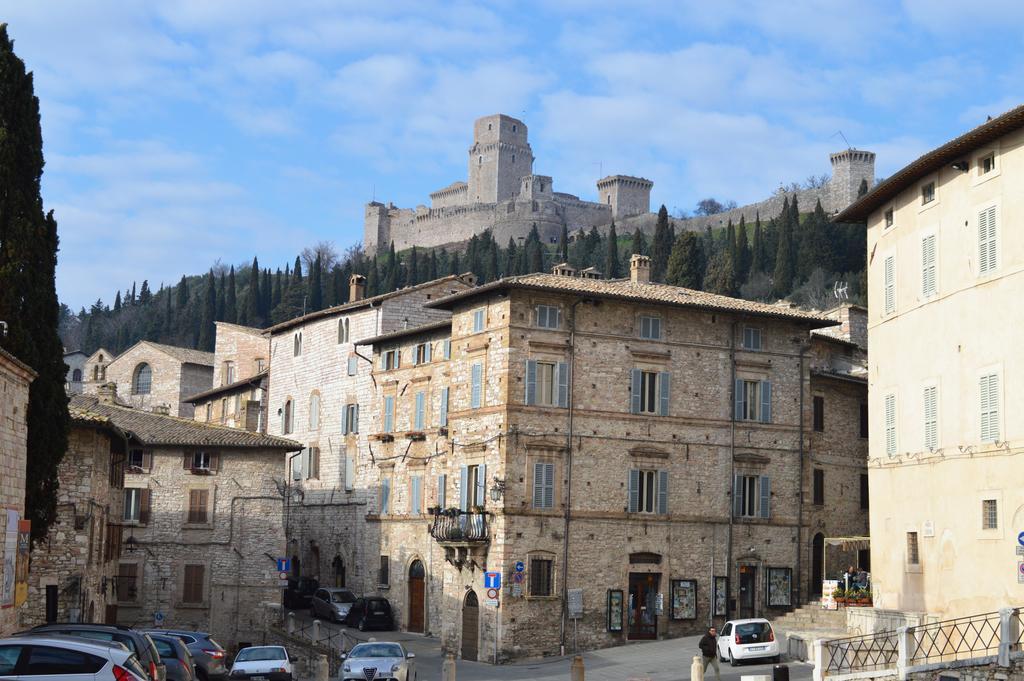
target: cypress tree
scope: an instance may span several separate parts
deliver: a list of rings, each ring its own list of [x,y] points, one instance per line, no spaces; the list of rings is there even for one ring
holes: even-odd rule
[[[122,306],[120,290],[118,290],[116,294],[113,309],[114,312],[120,312]]]
[[[615,223],[613,219],[607,235],[607,246],[604,267],[604,274],[607,279],[616,279],[621,277],[621,268],[618,250],[618,241]]]
[[[297,254],[292,271],[292,278],[294,283],[300,284],[303,279],[301,259]]]
[[[756,217],[754,230],[753,245],[751,255],[751,261],[748,274],[764,272],[766,267],[764,248],[764,240],[762,232],[761,222],[758,213]]]
[[[331,295],[331,299],[327,302],[329,306],[334,306],[342,304],[347,301],[347,286],[346,282],[351,274],[351,264],[347,262],[344,268],[337,265],[332,269]]]
[[[272,297],[272,280],[269,268],[263,270],[259,293],[260,293],[260,307],[261,315],[264,325],[268,323],[270,318],[271,303]]]
[[[261,305],[260,284],[261,272],[259,266],[258,259],[254,257],[250,271],[246,313],[247,322],[254,327],[262,327],[264,322],[261,312]]]
[[[178,310],[184,309],[188,302],[188,296],[189,296],[187,279],[185,275],[182,276],[177,287],[177,296],[176,305]]]
[[[226,301],[226,290],[227,286],[226,279],[226,274],[222,272],[219,279],[217,295],[217,305],[215,313],[215,321],[224,321]]]
[[[438,258],[435,250],[431,249],[428,263],[427,278],[428,281],[435,281],[438,277]]]
[[[271,309],[277,306],[280,302],[283,295],[285,276],[278,267],[273,278],[271,298]]]
[[[631,249],[633,254],[648,255],[648,247],[645,235],[643,233],[638,226],[633,235]]]
[[[209,352],[214,350],[215,328],[214,323],[217,304],[216,285],[216,278],[211,268],[208,275],[206,291],[201,312],[197,345],[198,349]]]
[[[231,266],[229,272],[225,304],[225,314],[224,321],[231,323],[237,323],[238,316],[237,301],[236,278],[233,266]]]
[[[866,178],[862,178],[861,182],[858,189],[857,197],[858,199],[864,196],[868,192],[869,188],[868,183]]]
[[[702,240],[694,232],[683,231],[676,239],[668,262],[666,276],[666,283],[677,286],[700,290],[703,285],[703,279],[706,266],[704,259]]]
[[[560,263],[567,263],[569,260],[567,225],[563,223],[561,231],[558,249],[558,257]],[[513,242],[510,236],[510,244]]]
[[[529,233],[527,238],[525,247],[527,268],[526,273],[533,273],[542,272],[544,268],[542,247],[540,241],[539,233],[535,223]]]
[[[172,334],[174,329],[173,322],[173,315],[172,296],[170,286],[164,291],[165,307],[163,317],[163,330],[162,335],[165,339]]]
[[[0,23],[0,195],[0,318],[9,324],[7,338],[0,338],[2,346],[38,373],[30,385],[27,412],[26,518],[32,522],[31,534],[35,538],[43,538],[55,518],[58,483],[57,468],[67,448],[69,428],[68,400],[64,388],[66,368],[63,359],[63,347],[58,332],[59,307],[55,286],[55,272],[59,242],[56,222],[52,212],[44,213],[40,187],[44,162],[38,100],[35,96],[32,74],[26,73],[24,62],[15,55],[5,24]]]
[[[793,251],[792,226],[790,211],[785,211],[779,222],[778,243],[775,264],[772,292],[776,297],[783,298],[789,295],[792,290],[794,282],[795,259]]]
[[[308,305],[308,311],[318,311],[323,309],[322,259],[319,253],[312,264],[310,274],[308,278],[308,294],[309,298]]]
[[[375,254],[368,268],[367,278],[366,296],[371,297],[380,294],[380,286],[378,266],[377,256]]]
[[[137,302],[136,293],[136,282],[133,281],[133,283],[130,295],[129,304],[134,306]]]
[[[735,296],[739,290],[735,275],[735,265],[733,259],[733,251],[728,248],[723,248],[715,255],[708,268],[704,283],[704,288],[711,292],[727,296]]]
[[[144,280],[140,290],[138,303],[141,305],[148,305],[152,300],[152,294],[148,282],[148,280]]]
[[[503,274],[503,276],[515,276],[518,272],[518,267],[519,255],[513,238],[510,236],[507,248],[505,254],[505,264]]]
[[[499,260],[499,249],[496,244],[492,241],[489,246],[486,257],[485,276],[487,281],[495,281],[500,277]]]
[[[450,263],[449,274],[454,275],[461,274],[460,268],[460,264],[459,255],[457,251],[453,251],[450,259]]]
[[[419,276],[419,267],[420,267],[417,247],[414,245],[411,250],[409,257],[405,285],[409,286],[417,285],[420,281]]]
[[[750,269],[752,257],[751,250],[748,242],[747,229],[745,221],[745,216],[741,216],[737,230],[736,253],[736,267],[737,281],[741,284],[747,280]]]
[[[651,276],[653,281],[664,281],[668,261],[673,245],[673,239],[670,229],[667,208],[662,204],[658,213],[653,239],[650,250],[651,266]]]

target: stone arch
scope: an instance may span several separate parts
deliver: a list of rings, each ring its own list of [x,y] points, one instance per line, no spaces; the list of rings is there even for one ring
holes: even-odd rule
[[[346,574],[344,561],[340,554],[336,554],[332,560],[331,569],[332,567],[332,579],[334,587],[342,587],[346,586]]]
[[[464,598],[462,606],[461,649],[461,659],[476,661],[479,656],[479,600],[476,594],[472,589],[468,589]]]
[[[423,562],[419,557],[415,557],[409,564],[406,572],[408,589],[407,610],[407,627],[409,631],[423,633],[426,629],[426,570]]]

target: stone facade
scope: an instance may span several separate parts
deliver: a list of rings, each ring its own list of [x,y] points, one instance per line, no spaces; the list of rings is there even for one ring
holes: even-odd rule
[[[700,632],[710,619],[778,614],[803,601],[811,589],[813,535],[863,535],[867,525],[858,506],[864,451],[858,440],[846,443],[859,420],[864,384],[819,377],[834,355],[852,354],[846,346],[809,355],[809,329],[829,324],[821,316],[702,294],[701,302],[688,306],[693,292],[645,282],[643,259],[638,259],[631,284],[540,274],[497,282],[436,304],[452,311],[449,359],[437,350],[445,336],[434,328],[374,340],[374,378],[377,388],[366,454],[359,466],[367,493],[367,565],[376,549],[387,568],[388,595],[403,628],[422,627],[465,656],[488,661],[557,653],[573,634],[561,635],[564,589],[582,595],[577,643],[585,649]],[[499,609],[486,604],[482,580],[485,569],[504,573]],[[824,433],[813,432],[813,394],[824,396],[830,415]],[[825,504],[810,504],[815,469],[824,470]],[[432,345],[431,362],[415,363],[417,345]],[[619,596],[623,605],[610,630],[609,598]],[[439,401],[446,387],[448,427],[442,431]],[[763,398],[735,401],[737,390],[758,390]],[[721,589],[721,610],[711,614],[715,584]],[[515,582],[517,563],[523,563],[523,581]],[[394,367],[393,350],[402,353],[398,369]]]
[[[69,394],[80,394],[83,390],[83,385],[86,378],[85,367],[85,363],[89,358],[83,351],[72,351],[64,354],[64,361],[67,367],[66,378],[66,389]]]
[[[266,432],[266,396],[268,388],[269,339],[261,330],[217,321],[214,360],[214,388],[189,397],[185,400],[194,405],[194,417],[196,421],[220,424],[252,431]]]
[[[448,277],[371,298],[362,298],[361,282],[355,281],[349,303],[292,320],[270,328],[270,382],[268,432],[297,440],[307,449],[287,461],[290,484],[286,514],[288,551],[295,574],[315,577],[325,584],[346,585],[361,593],[372,593],[377,587],[376,547],[367,558],[365,537],[369,479],[377,480],[371,461],[371,445],[366,438],[376,393],[367,348],[358,347],[366,339],[400,329],[449,318],[449,312],[424,308],[425,303],[471,286],[473,277]],[[360,407],[347,426],[344,422],[347,404]]]
[[[96,387],[103,384],[107,381],[106,374],[107,367],[114,358],[114,354],[103,348],[99,348],[85,360],[83,367],[83,377],[84,383],[82,392],[94,392]]]
[[[116,383],[118,395],[133,407],[151,411],[159,411],[188,418],[193,416],[195,407],[185,399],[212,387],[214,371],[214,355],[195,350],[141,341],[113,359],[102,372],[97,362],[93,373],[105,376],[105,380],[87,382],[84,394],[97,394],[99,386],[107,382]],[[141,379],[148,367],[149,380]]]
[[[33,543],[27,603],[19,610],[19,626],[26,628],[48,622],[116,622],[115,578],[123,540],[121,523],[126,450],[123,436],[106,418],[79,413],[73,409],[68,449],[58,468],[59,485],[56,518],[45,539]]]
[[[32,369],[0,348],[0,432],[0,512],[4,530],[0,544],[0,637],[10,634],[17,627],[14,607],[17,560],[17,521],[24,516],[27,450],[27,412],[30,384],[37,375]]]

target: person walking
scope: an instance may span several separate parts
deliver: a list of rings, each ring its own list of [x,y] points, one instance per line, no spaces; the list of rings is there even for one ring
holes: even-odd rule
[[[709,664],[714,667],[716,681],[721,681],[717,645],[717,633],[715,627],[710,627],[707,632],[700,640],[698,644],[703,657],[703,667],[705,675]]]

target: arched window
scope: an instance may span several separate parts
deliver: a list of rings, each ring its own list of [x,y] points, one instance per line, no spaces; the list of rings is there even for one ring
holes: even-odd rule
[[[349,318],[343,318],[339,320],[338,329],[338,343],[347,343],[349,340]]]
[[[93,381],[98,381],[99,379],[99,369],[100,369],[98,365],[94,365],[93,370]]]
[[[298,332],[294,334],[293,341],[293,356],[300,356],[302,351],[302,332]]]
[[[81,369],[73,369],[72,380],[74,382],[82,382],[82,373]]]
[[[282,414],[282,430],[283,434],[290,434],[293,430],[293,404],[291,399],[287,399],[285,403]]]
[[[317,430],[319,427],[320,403],[320,397],[319,393],[315,392],[310,395],[309,412],[309,426],[310,430]]]
[[[133,375],[132,386],[132,394],[139,395],[147,395],[151,393],[152,379],[152,368],[146,363],[140,363],[136,368]]]

